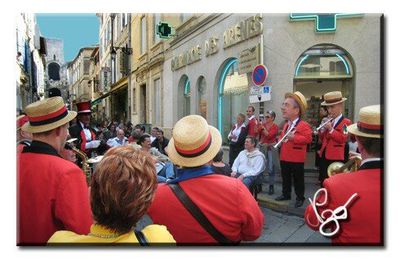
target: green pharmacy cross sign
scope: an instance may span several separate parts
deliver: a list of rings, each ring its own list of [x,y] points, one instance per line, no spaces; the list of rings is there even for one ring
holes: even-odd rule
[[[173,35],[172,30],[173,29],[169,24],[164,22],[161,22],[157,24],[157,34],[160,38],[167,39],[171,37]]]
[[[293,21],[300,21],[311,20],[316,21],[315,24],[315,28],[316,32],[335,32],[336,30],[336,23],[337,19],[342,18],[350,18],[359,17],[363,15],[361,14],[353,14],[331,13],[325,13],[321,14],[313,13],[291,13],[290,16],[290,20]]]

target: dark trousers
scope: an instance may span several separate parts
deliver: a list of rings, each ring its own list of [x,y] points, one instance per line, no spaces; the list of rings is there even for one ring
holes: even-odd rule
[[[330,164],[334,162],[343,162],[345,161],[335,160],[329,160],[325,158],[325,151],[324,151],[320,159],[319,164],[320,162],[319,173],[319,180],[322,188],[322,184],[325,179],[328,178],[327,170]]]
[[[292,176],[293,178],[294,186],[297,199],[302,200],[304,200],[304,192],[305,188],[304,181],[304,163],[298,163],[282,161],[280,163],[281,167],[282,183],[282,192],[283,196],[288,197],[292,196],[291,195],[291,190]]]
[[[230,145],[229,154],[229,164],[232,168],[232,166],[235,160],[239,154],[244,148],[245,147],[238,147]]]

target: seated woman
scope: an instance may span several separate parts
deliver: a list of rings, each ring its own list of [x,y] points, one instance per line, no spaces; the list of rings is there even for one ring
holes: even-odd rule
[[[120,243],[139,244],[143,245],[147,243],[175,243],[174,239],[165,226],[159,225],[149,225],[141,231],[135,231],[135,227],[140,218],[145,214],[153,199],[154,193],[157,187],[155,168],[151,157],[145,153],[130,146],[120,146],[109,150],[101,161],[97,166],[91,181],[91,192],[90,194],[91,206],[94,222],[90,229],[90,233],[86,235],[79,235],[70,231],[58,231],[49,239],[48,244],[65,243],[84,243],[88,244],[99,243]]]
[[[223,157],[223,152],[222,147],[217,154],[213,159],[213,161],[211,165],[212,169],[214,172],[215,173],[225,175],[230,177],[232,171],[230,166],[226,164],[222,161]]]

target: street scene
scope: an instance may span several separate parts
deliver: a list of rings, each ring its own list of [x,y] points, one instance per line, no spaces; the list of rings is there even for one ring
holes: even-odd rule
[[[384,145],[383,107],[384,15],[379,13],[241,13],[179,13],[175,14],[140,13],[45,14],[22,13],[17,16],[16,36],[17,225],[17,246],[133,244],[143,246],[208,246],[212,245],[257,246],[362,246],[385,247],[384,233],[385,213],[383,157]]]

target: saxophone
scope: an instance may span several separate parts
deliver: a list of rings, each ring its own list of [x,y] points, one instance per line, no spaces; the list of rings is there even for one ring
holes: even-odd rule
[[[81,159],[82,163],[82,170],[84,173],[86,177],[86,181],[88,186],[90,186],[91,176],[91,169],[87,161],[88,161],[88,158],[86,154],[85,153],[69,143],[66,143],[75,153]]]

